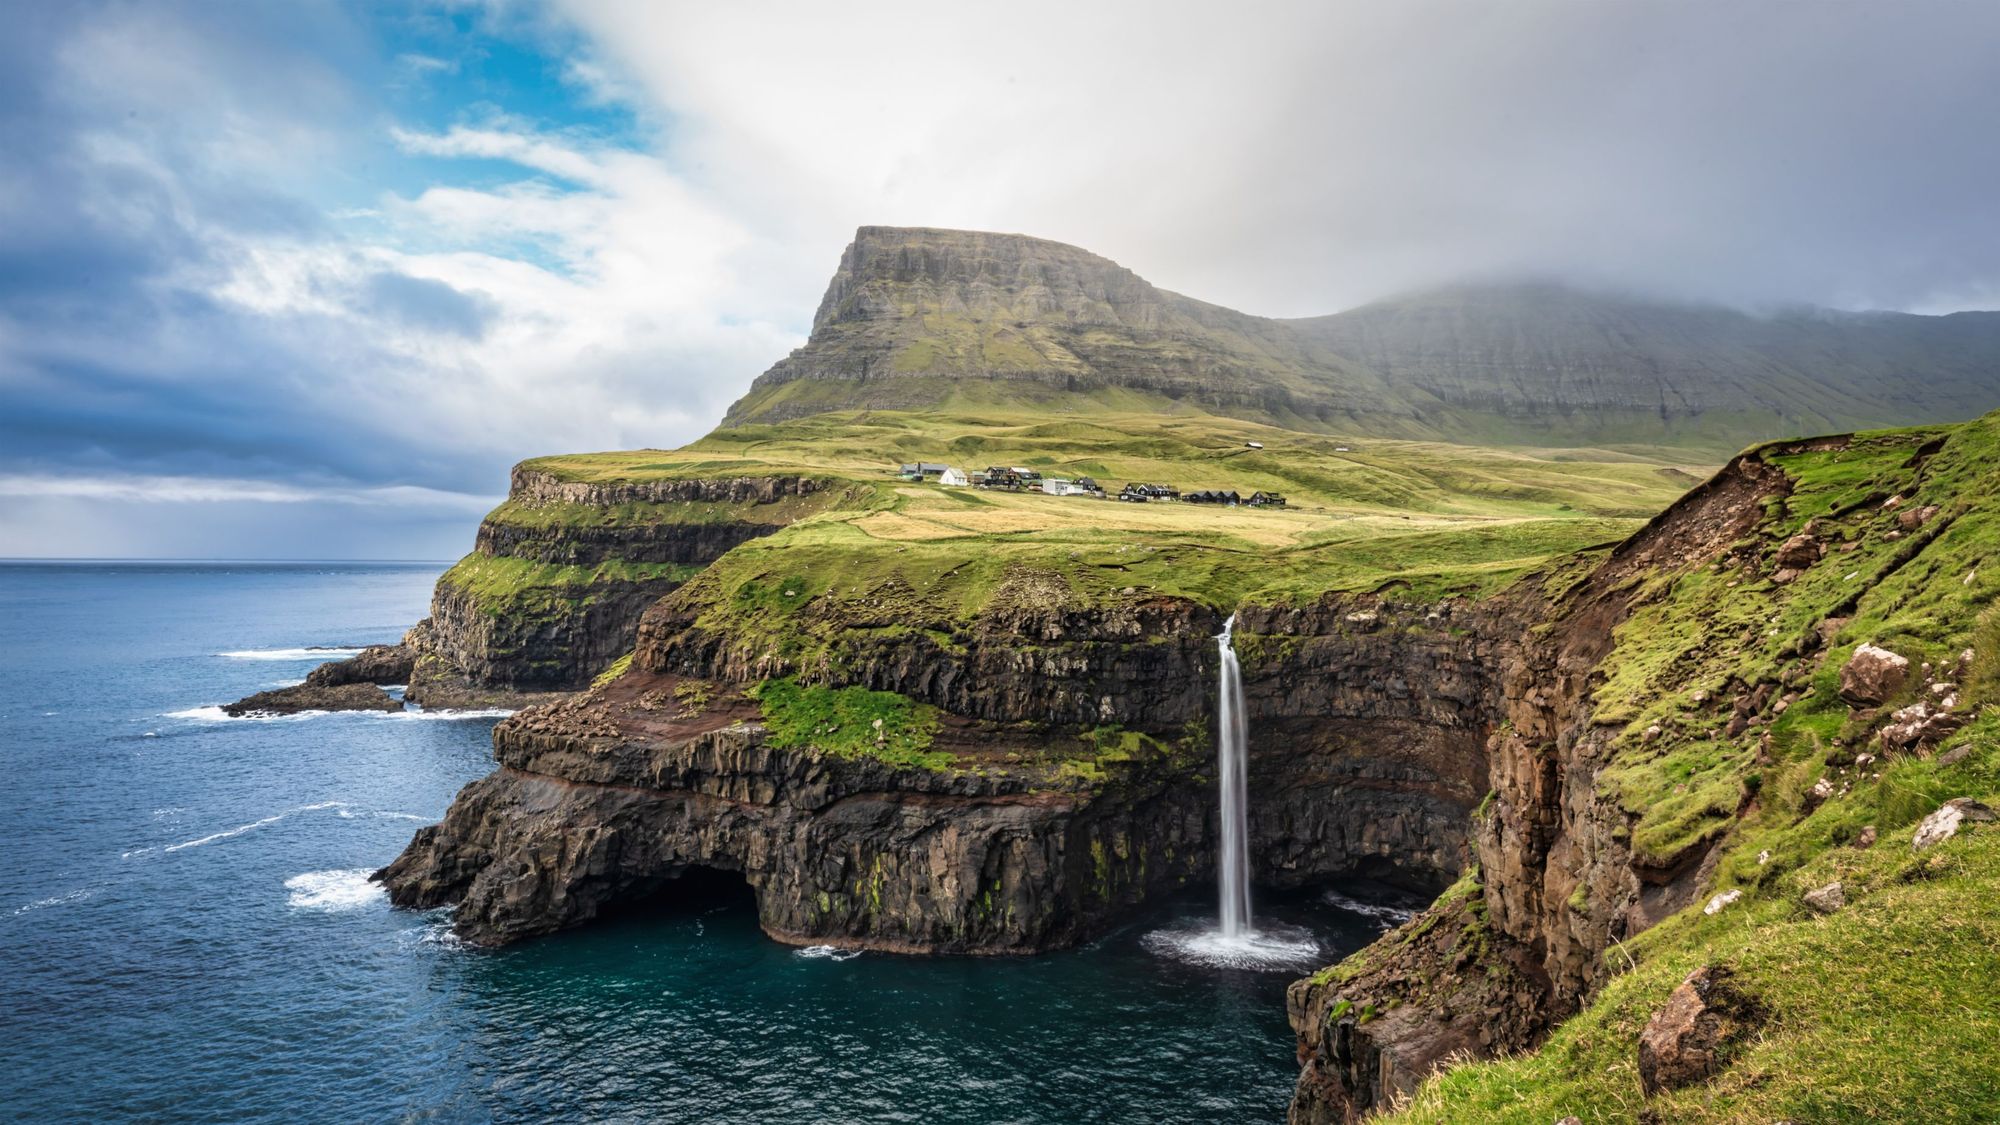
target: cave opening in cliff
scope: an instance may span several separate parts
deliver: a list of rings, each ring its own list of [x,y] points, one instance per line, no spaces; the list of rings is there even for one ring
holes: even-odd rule
[[[649,878],[636,885],[631,892],[605,908],[600,917],[608,919],[665,921],[709,914],[722,910],[755,914],[757,909],[755,893],[742,873],[709,866],[689,865],[677,873]]]

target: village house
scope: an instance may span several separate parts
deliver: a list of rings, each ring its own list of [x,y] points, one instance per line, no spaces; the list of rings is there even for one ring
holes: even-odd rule
[[[966,487],[970,482],[968,476],[962,471],[954,467],[947,467],[939,474],[938,483],[943,486],[952,487]]]
[[[1241,502],[1240,494],[1233,490],[1201,490],[1185,494],[1182,498],[1185,502],[1199,504],[1219,504],[1229,506],[1238,506]]]
[[[1277,493],[1260,490],[1253,493],[1247,502],[1250,507],[1285,507],[1287,502],[1284,496]]]

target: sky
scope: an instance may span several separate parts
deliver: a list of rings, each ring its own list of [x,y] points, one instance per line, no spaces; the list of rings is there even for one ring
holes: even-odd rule
[[[1931,312],[2000,307],[2000,153],[1991,122],[2000,94],[2000,5],[1975,2],[1395,0],[1303,3],[677,3],[670,0],[287,0],[0,0],[0,557],[447,558],[463,553],[515,461],[547,452],[674,446],[705,433],[759,372],[803,342],[824,284],[857,225],[927,225],[1017,231],[1085,246],[1170,289],[1267,316],[1312,316],[1425,285],[1531,275],[1750,307],[1802,304]]]

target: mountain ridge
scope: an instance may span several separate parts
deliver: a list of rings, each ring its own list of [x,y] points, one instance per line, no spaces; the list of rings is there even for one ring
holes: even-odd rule
[[[724,428],[848,410],[902,410],[1023,400],[1057,412],[1090,413],[1107,401],[1171,413],[1190,403],[1210,412],[1307,431],[1504,445],[1666,445],[1720,451],[1794,434],[1938,421],[1982,413],[2000,401],[2000,313],[1852,313],[1818,309],[1757,315],[1721,306],[1647,299],[1545,281],[1469,283],[1415,291],[1324,316],[1284,319],[1255,316],[1154,286],[1126,267],[1076,247],[1026,235],[872,226],[858,229],[821,301],[808,343],[767,370],[726,414]]]

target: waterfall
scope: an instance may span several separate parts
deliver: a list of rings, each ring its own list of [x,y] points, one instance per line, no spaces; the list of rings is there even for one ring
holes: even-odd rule
[[[1220,660],[1218,707],[1221,838],[1218,865],[1221,935],[1226,938],[1244,937],[1252,932],[1247,832],[1247,726],[1240,665],[1233,647],[1234,614],[1230,615],[1217,639]]]
[[[1280,920],[1267,922],[1261,931],[1253,927],[1250,892],[1247,809],[1247,716],[1239,661],[1233,646],[1234,614],[1216,637],[1220,659],[1220,678],[1218,700],[1218,760],[1221,832],[1218,844],[1219,925],[1210,925],[1204,917],[1198,925],[1156,930],[1141,940],[1152,951],[1192,963],[1228,969],[1293,970],[1319,963],[1323,947],[1310,931]]]

